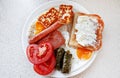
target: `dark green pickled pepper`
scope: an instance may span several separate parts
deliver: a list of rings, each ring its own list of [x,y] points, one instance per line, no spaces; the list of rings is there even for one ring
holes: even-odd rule
[[[72,54],[70,54],[69,50],[65,52],[63,60],[62,73],[69,73],[71,69],[71,62]]]
[[[58,70],[62,69],[63,61],[63,59],[65,51],[63,48],[58,48],[56,51],[56,69]]]

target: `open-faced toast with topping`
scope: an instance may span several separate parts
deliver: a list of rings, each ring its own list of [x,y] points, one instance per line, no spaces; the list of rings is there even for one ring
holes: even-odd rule
[[[100,48],[102,44],[102,33],[104,26],[103,19],[102,21],[101,17],[95,14],[87,14],[78,12],[76,13],[75,14],[73,25],[72,28],[71,34],[70,38],[71,37],[69,42],[69,46],[71,46],[75,48],[85,48],[92,51],[96,51],[96,50],[100,49]]]

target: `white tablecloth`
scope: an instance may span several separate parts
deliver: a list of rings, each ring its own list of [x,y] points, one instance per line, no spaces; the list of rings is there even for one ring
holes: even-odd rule
[[[33,69],[30,64],[23,51],[21,43],[21,35],[23,26],[29,14],[37,7],[43,3],[51,0],[0,0],[0,78],[41,78],[38,74],[34,73]],[[74,76],[74,78],[120,78],[120,0],[73,0],[71,1],[75,1],[83,6],[87,9],[92,13],[96,13],[100,15],[103,19],[105,23],[105,26],[103,34],[103,45],[101,51],[94,62],[87,70],[82,73],[77,75],[78,76]]]

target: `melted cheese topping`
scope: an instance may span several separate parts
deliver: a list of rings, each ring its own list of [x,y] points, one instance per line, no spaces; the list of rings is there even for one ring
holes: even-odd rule
[[[75,29],[78,31],[74,34],[76,34],[76,38],[77,42],[83,46],[88,46],[89,45],[94,46],[94,45],[96,42],[96,37],[97,37],[95,33],[96,33],[96,30],[98,26],[98,21],[96,19],[86,16],[78,16],[77,23],[75,25]]]

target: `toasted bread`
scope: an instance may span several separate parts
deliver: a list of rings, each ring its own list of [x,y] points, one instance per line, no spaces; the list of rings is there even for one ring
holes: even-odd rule
[[[102,42],[102,32],[104,27],[104,23],[100,16],[99,16],[95,14],[91,14],[79,13],[75,13],[73,24],[72,28],[69,42],[69,46],[76,48],[83,48],[93,51],[99,50],[101,48]],[[96,25],[95,34],[94,32],[95,38],[95,42],[90,44],[84,45],[79,42],[78,41],[76,37],[79,37],[75,35],[77,34],[76,33],[80,30],[78,29],[75,28],[75,27],[78,22],[77,20],[79,16],[84,16],[90,18],[96,19],[97,20],[97,24],[94,25]],[[83,31],[84,33],[84,30],[87,31],[83,28],[84,29],[80,31]],[[83,24],[78,24],[80,26]],[[89,33],[88,31],[87,33]],[[80,36],[80,33],[79,34]]]

